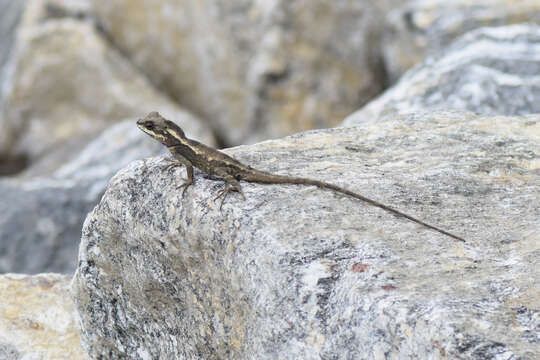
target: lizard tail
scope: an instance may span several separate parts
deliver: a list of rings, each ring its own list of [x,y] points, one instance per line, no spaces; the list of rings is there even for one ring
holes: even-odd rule
[[[467,242],[463,238],[436,227],[416,218],[406,214],[398,210],[366,197],[335,185],[321,181],[310,179],[275,175],[263,173],[266,176],[257,176],[256,179],[250,180],[249,175],[242,178],[247,181],[255,181],[261,183],[302,184],[304,184],[316,186],[322,189],[329,189],[349,196],[360,200],[385,210],[399,217],[403,217],[409,220],[462,242]]]

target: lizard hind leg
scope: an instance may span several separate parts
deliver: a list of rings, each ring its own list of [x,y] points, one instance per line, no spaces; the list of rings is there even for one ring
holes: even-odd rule
[[[194,183],[193,170],[193,166],[189,165],[186,165],[187,177],[187,179],[183,179],[184,181],[182,184],[177,187],[177,189],[182,189],[182,193],[181,196],[183,199],[186,189]]]
[[[216,174],[224,179],[227,183],[226,187],[219,191],[217,196],[214,198],[214,202],[220,198],[222,198],[220,205],[220,211],[227,196],[231,192],[238,192],[242,197],[245,201],[245,197],[241,188],[239,181],[235,179],[231,174],[225,173],[218,173]]]

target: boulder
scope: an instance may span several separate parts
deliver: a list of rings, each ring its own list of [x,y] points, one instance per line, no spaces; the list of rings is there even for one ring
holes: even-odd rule
[[[73,289],[81,320],[83,345],[93,358],[122,359],[321,359],[386,358],[535,359],[540,357],[537,334],[539,324],[538,261],[540,202],[539,154],[540,150],[540,116],[507,117],[477,116],[463,112],[431,112],[390,118],[360,126],[307,132],[283,139],[230,149],[226,152],[252,166],[275,173],[324,180],[362,194],[466,238],[465,244],[355,199],[306,185],[273,185],[241,182],[246,199],[231,193],[221,207],[216,197],[224,182],[195,171],[195,183],[183,194],[178,188],[186,171],[181,167],[167,172],[162,156],[131,163],[112,179],[104,196],[85,221]]]
[[[386,115],[414,113],[418,111],[435,110],[464,110],[486,115],[491,114],[516,115],[540,113],[540,59],[537,55],[540,51],[540,27],[533,25],[514,25],[494,28],[484,28],[473,31],[462,37],[436,56],[428,57],[425,61],[406,73],[399,82],[376,99],[358,111],[347,117],[343,124],[351,125],[378,120]]]
[[[367,1],[298,1],[280,0],[271,2],[196,0],[187,1],[125,0],[112,1],[98,0],[93,2],[96,18],[116,45],[140,67],[157,86],[188,109],[207,120],[226,144],[246,143],[268,138],[272,138],[315,127],[326,127],[340,123],[345,116],[381,91],[386,80],[381,70],[379,38],[382,31],[383,15],[397,0],[379,2]]]
[[[69,290],[70,277],[58,274],[48,273],[33,276],[18,274],[10,274],[0,275],[0,360],[90,360],[81,347],[81,340],[78,331],[77,315]]]
[[[393,10],[388,15],[383,34],[382,49],[387,72],[391,82],[395,82],[410,68],[423,60],[426,56],[436,54],[440,51],[446,49],[455,39],[468,32],[477,28],[488,26],[500,26],[524,23],[533,23],[540,24],[540,2],[533,0],[510,1],[504,0],[485,0],[481,1],[459,0],[412,0]]]

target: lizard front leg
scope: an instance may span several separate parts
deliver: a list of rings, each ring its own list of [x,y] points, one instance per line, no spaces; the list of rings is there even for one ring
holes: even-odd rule
[[[185,165],[187,173],[187,179],[182,179],[185,181],[177,188],[179,189],[183,188],[182,194],[182,198],[187,188],[194,183],[193,171],[193,167],[191,162],[187,159],[181,155],[173,152],[172,153],[174,160],[169,160],[172,162],[166,166],[166,170],[170,170],[172,167]]]
[[[214,174],[224,179],[228,183],[224,189],[220,190],[214,201],[222,197],[222,200],[220,206],[220,211],[223,204],[228,194],[233,191],[240,193],[240,194],[245,201],[245,197],[242,190],[239,182],[234,176],[229,173],[227,168],[218,168],[214,170]]]

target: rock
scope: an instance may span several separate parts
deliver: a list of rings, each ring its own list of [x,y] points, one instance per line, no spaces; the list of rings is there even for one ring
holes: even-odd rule
[[[371,1],[297,1],[281,0],[269,2],[253,1],[181,1],[129,0],[107,1],[93,1],[97,18],[114,42],[141,68],[145,71],[155,84],[188,109],[208,120],[226,144],[253,142],[316,127],[326,127],[340,123],[345,116],[381,91],[384,85],[384,76],[380,72],[379,34],[382,30],[383,14],[396,0],[375,4]]]
[[[40,161],[54,151],[52,164],[41,170],[40,174],[49,174],[70,159],[87,143],[106,127],[123,119],[140,117],[153,110],[158,110],[176,116],[186,117],[185,112],[152,87],[143,75],[102,39],[91,23],[68,18],[41,20],[44,16],[42,10],[30,7],[25,15],[25,26],[21,27],[16,57],[16,69],[6,98],[0,143],[0,154],[26,155],[32,164]]]
[[[13,46],[16,31],[26,1],[0,0],[0,111],[2,105],[3,87],[5,77],[8,70],[6,67],[9,62],[9,60]]]
[[[25,9],[23,23],[23,28],[29,28],[46,22],[55,19],[69,18],[82,20],[91,18],[91,7],[90,0],[34,0],[29,2]]]
[[[382,49],[387,72],[391,82],[397,81],[403,73],[416,64],[420,62],[428,55],[433,55],[446,48],[453,40],[474,29],[486,26],[497,26],[521,23],[540,23],[540,2],[533,0],[512,1],[500,0],[477,1],[463,0],[446,1],[442,0],[413,0],[392,11],[388,15],[382,43]]]
[[[46,3],[44,9],[46,10],[46,14],[47,18],[66,18],[64,17],[80,19],[90,18],[92,14],[91,5],[91,0],[44,0]]]
[[[32,276],[15,274],[0,275],[0,360],[17,360],[21,359],[36,360],[85,360],[89,358],[83,351],[78,330],[77,314],[69,290],[70,277],[62,275],[49,273]]]
[[[16,30],[20,22],[20,18],[26,1],[22,0],[18,1],[6,0],[0,0],[0,125],[2,122],[2,116],[4,89],[12,73],[13,64],[12,57],[12,51]],[[18,158],[8,158],[4,155],[0,154],[0,176],[20,171],[25,165],[24,159]]]
[[[66,164],[49,177],[39,177],[23,180],[16,178],[0,181],[0,192],[2,196],[0,203],[0,273],[13,272],[36,273],[50,271],[65,273],[73,273],[77,263],[77,251],[82,225],[87,213],[98,203],[110,178],[120,169],[135,159],[156,155],[165,151],[164,147],[140,131],[135,125],[135,120],[128,120],[109,129],[87,146],[70,162]],[[203,141],[213,142],[209,135],[201,129],[188,131]],[[191,117],[187,116],[174,119],[180,124],[190,125]]]
[[[397,113],[404,114],[427,110],[466,110],[481,114],[493,114],[516,115],[540,113],[540,60],[537,55],[540,51],[540,27],[531,25],[515,25],[495,28],[485,28],[473,31],[459,39],[439,55],[430,57],[410,71],[394,86],[363,108],[351,115],[344,122],[345,126],[364,122],[377,121],[380,117]]]
[[[540,116],[514,117],[481,117],[466,113],[429,113],[390,118],[356,127],[313,131],[278,140],[227,150],[235,157],[262,170],[326,180],[387,204],[467,238],[464,244],[359,201],[309,186],[242,183],[246,201],[231,193],[220,210],[216,195],[224,184],[195,171],[196,183],[182,196],[176,187],[185,170],[177,169],[173,177],[164,170],[161,156],[131,163],[112,179],[104,196],[85,221],[73,289],[82,325],[82,342],[92,358],[123,359],[202,359],[331,359],[383,358],[539,359],[537,331],[539,324],[538,265],[540,171]]]

